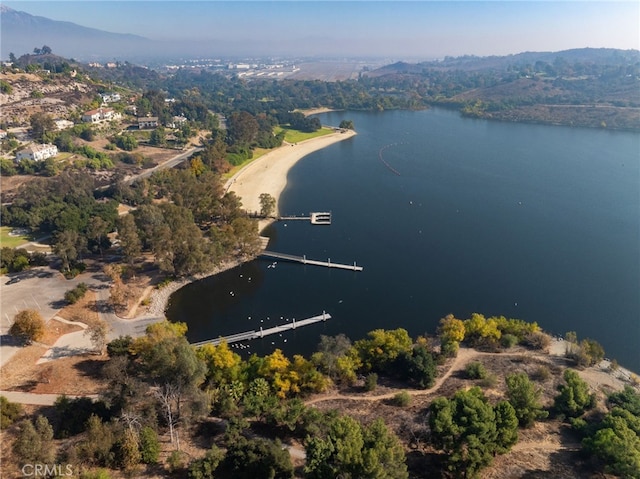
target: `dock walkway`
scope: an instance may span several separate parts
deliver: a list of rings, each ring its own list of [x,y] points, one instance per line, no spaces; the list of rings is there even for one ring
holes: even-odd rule
[[[363,267],[357,265],[355,260],[353,264],[343,264],[331,262],[330,258],[325,262],[306,258],[306,254],[302,257],[298,256],[264,250],[259,256],[270,258],[279,259],[287,261],[297,262],[310,265],[321,266],[331,268],[335,268],[356,271],[363,271]]]
[[[282,324],[271,328],[264,329],[261,327],[259,331],[254,330],[233,334],[228,336],[220,337],[204,341],[193,343],[190,344],[196,347],[208,344],[217,345],[224,341],[228,344],[238,342],[255,339],[274,334],[280,333],[287,330],[294,329],[330,319],[331,319],[331,315],[325,312],[320,315],[305,319],[296,321],[295,318],[289,323]]]

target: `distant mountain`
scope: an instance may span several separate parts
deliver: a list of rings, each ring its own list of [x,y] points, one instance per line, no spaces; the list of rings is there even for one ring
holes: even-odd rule
[[[82,60],[102,60],[113,59],[132,60],[149,54],[157,50],[155,43],[151,40],[137,35],[113,33],[91,28],[84,27],[70,22],[58,21],[39,16],[35,16],[0,5],[0,54],[2,59],[8,59],[9,53],[13,53],[18,57],[24,54],[33,52],[33,48],[40,48],[44,45],[49,46],[55,54]]]

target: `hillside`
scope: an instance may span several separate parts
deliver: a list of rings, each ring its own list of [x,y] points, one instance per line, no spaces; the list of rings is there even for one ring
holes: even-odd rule
[[[619,129],[640,130],[640,52],[635,50],[593,49],[578,49],[558,52],[530,52],[500,57],[484,57],[466,56],[416,64],[398,63],[367,73],[368,77],[389,85],[412,83],[425,92],[425,101],[434,104],[454,106],[468,116],[504,120]]]

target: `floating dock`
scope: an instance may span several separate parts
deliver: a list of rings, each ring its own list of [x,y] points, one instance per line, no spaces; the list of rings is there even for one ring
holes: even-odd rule
[[[331,315],[325,312],[320,315],[298,321],[294,319],[290,322],[273,327],[264,329],[261,326],[259,331],[253,330],[222,337],[220,337],[209,340],[193,343],[190,344],[196,347],[208,344],[217,345],[223,341],[228,344],[261,338],[285,331],[325,321],[331,319]]]
[[[294,262],[298,262],[307,265],[312,265],[356,271],[363,271],[363,267],[357,265],[355,260],[353,264],[344,264],[331,262],[330,258],[326,261],[321,261],[309,259],[304,255],[303,257],[292,255],[264,250],[260,255],[262,257],[278,259]]]
[[[313,212],[306,216],[282,216],[277,219],[283,221],[294,221],[299,220],[310,221],[314,225],[331,225],[331,212]]]

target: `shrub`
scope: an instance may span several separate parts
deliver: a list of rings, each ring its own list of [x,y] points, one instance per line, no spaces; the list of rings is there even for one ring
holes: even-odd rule
[[[498,378],[495,374],[491,373],[489,373],[488,375],[479,382],[479,385],[484,388],[492,388],[496,386],[498,382]]]
[[[377,386],[378,376],[376,373],[370,373],[366,376],[364,385],[365,391],[371,391],[375,390]]]
[[[74,304],[82,298],[87,293],[88,287],[86,283],[83,282],[78,284],[75,288],[67,291],[64,296],[65,300],[70,304]]]
[[[184,456],[182,452],[177,450],[172,451],[167,460],[170,472],[175,472],[184,468],[185,466],[185,460]]]
[[[507,348],[505,349],[511,348],[518,344],[518,338],[515,336],[511,334],[504,334],[501,338],[500,342],[501,342],[502,347]]]
[[[142,463],[149,464],[157,463],[160,450],[160,445],[158,440],[158,436],[155,430],[145,425],[140,432],[140,450]]]
[[[6,397],[0,395],[0,429],[5,429],[11,425],[23,412],[21,404],[9,402]]]
[[[550,336],[544,333],[540,332],[531,332],[525,336],[524,341],[523,341],[525,345],[533,349],[540,350],[544,350],[548,348],[551,342]]]
[[[9,334],[17,338],[22,344],[30,344],[34,341],[38,341],[44,335],[45,323],[38,311],[31,309],[19,311],[15,316],[14,321],[9,330]]]
[[[478,362],[472,362],[467,365],[465,369],[465,373],[469,379],[485,379],[488,373],[485,367],[482,363]]]
[[[551,376],[551,372],[547,366],[541,365],[533,371],[530,375],[531,379],[538,381],[544,381],[548,380]]]
[[[402,407],[406,407],[410,404],[411,400],[411,397],[407,391],[401,391],[395,395],[393,399],[393,403],[397,406]]]

